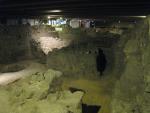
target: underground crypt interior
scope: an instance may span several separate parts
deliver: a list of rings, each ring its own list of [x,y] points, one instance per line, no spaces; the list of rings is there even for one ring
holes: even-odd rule
[[[13,1],[9,0],[0,0],[0,113],[150,113],[150,30],[150,2],[146,1],[139,2],[127,1],[118,1],[108,2],[104,1],[74,0],[32,0],[34,1],[17,0]]]

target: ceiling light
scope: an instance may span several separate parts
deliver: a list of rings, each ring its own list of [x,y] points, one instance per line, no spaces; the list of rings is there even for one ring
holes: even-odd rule
[[[146,18],[146,16],[136,16],[142,18]]]
[[[63,11],[61,10],[50,10],[47,12],[54,13],[58,13]]]
[[[148,16],[129,16],[131,17],[142,18],[146,18]]]
[[[49,16],[47,18],[49,19],[53,17]]]

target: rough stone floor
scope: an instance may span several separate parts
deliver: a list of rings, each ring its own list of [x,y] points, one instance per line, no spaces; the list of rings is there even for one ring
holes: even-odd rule
[[[112,74],[108,75],[108,74],[101,77],[92,77],[90,80],[89,77],[81,77],[77,79],[78,78],[70,77],[63,77],[63,81],[62,88],[63,90],[68,89],[71,87],[84,90],[85,92],[85,94],[82,101],[83,101],[84,104],[91,105],[96,105],[101,106],[101,108],[98,113],[110,113],[111,111],[110,105],[112,94],[113,88],[115,83],[117,79],[118,78],[114,75]],[[39,68],[36,68],[35,71],[40,68],[42,67],[40,66],[36,66]],[[35,68],[35,66],[33,67]]]
[[[112,93],[113,87],[116,80],[116,77],[115,77],[111,75],[106,75],[100,78],[91,79],[87,78],[83,77],[85,78],[77,78],[79,79],[69,78],[65,77],[63,81],[63,85],[62,88],[64,89],[68,89],[69,87],[73,87],[75,88],[84,90],[86,92],[84,96],[82,101],[84,101],[82,102],[88,105],[97,105],[101,106],[101,108],[98,113],[110,113],[111,110],[110,105]]]
[[[40,71],[41,71],[41,72],[46,70],[46,67],[43,65],[39,63],[31,61],[22,61],[24,62],[15,63],[17,64],[4,65],[0,65],[0,85],[5,85],[10,83],[18,79],[32,74],[33,73]],[[9,68],[13,68],[15,67],[16,69],[16,65],[20,66],[24,66],[24,69],[20,70],[16,72],[9,72],[1,73],[2,70],[6,70],[4,71],[11,69]]]

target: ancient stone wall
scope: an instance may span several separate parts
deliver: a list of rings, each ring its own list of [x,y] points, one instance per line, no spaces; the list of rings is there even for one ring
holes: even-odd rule
[[[137,26],[127,33],[124,33],[120,39],[121,39],[119,43],[118,47],[120,50],[121,48],[124,53],[124,58],[123,65],[124,63],[124,68],[121,73],[120,78],[117,82],[115,86],[112,102],[112,113],[150,113],[150,107],[149,109],[150,103],[150,54],[150,36],[149,32],[150,26],[150,19],[149,17],[146,19],[137,25]]]
[[[18,26],[13,25],[11,26],[0,26],[0,60],[0,64],[5,63],[13,63],[20,60],[24,60],[32,57],[37,58],[41,58],[45,57],[41,47],[39,43],[35,41],[37,40],[41,37],[51,36],[53,38],[57,37],[57,33],[52,31],[54,31],[55,30],[51,27],[47,26],[33,26],[33,27],[26,25],[16,25]],[[51,46],[50,50],[52,48]],[[50,43],[49,41],[48,43]],[[52,46],[54,46],[53,44]]]
[[[104,73],[110,73],[113,71],[115,63],[114,58],[114,49],[112,46],[114,42],[112,41],[116,40],[116,37],[113,38],[115,39],[109,40],[108,40],[106,36],[105,38],[99,37],[95,38],[91,38],[83,37],[85,38],[80,38],[74,42],[69,46],[61,49],[59,50],[55,50],[47,55],[47,66],[50,68],[62,71],[65,74],[63,75],[68,75],[72,77],[77,77],[84,76],[92,78],[93,77],[99,75],[99,73],[97,70],[96,65],[96,58],[98,54],[98,50],[99,48],[103,49],[103,51],[105,55],[107,60],[107,64],[106,69]],[[104,41],[110,41],[109,43],[109,47],[106,43],[104,46]]]
[[[29,55],[29,45],[28,41],[29,43],[30,33],[30,28],[27,26],[0,26],[0,52],[1,50],[0,55],[0,63],[10,63],[20,60],[18,59],[23,59]]]

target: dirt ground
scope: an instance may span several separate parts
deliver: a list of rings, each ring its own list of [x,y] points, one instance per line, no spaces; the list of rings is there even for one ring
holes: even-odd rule
[[[101,106],[101,108],[98,113],[110,113],[111,111],[110,104],[112,95],[112,91],[114,86],[114,82],[115,83],[117,79],[113,75],[109,75],[105,76],[105,75],[102,77],[98,77],[90,79],[88,78],[84,78],[86,77],[82,78],[82,77],[77,79],[72,78],[68,77],[68,78],[66,77],[64,78],[62,88],[64,89],[68,89],[69,87],[73,87],[79,89],[81,89],[85,91],[85,94],[82,101],[84,101],[82,102],[88,105],[97,105]]]
[[[63,79],[62,90],[69,89],[71,87],[84,90],[85,92],[85,94],[82,101],[85,104],[90,105],[94,105],[101,106],[101,108],[98,113],[110,113],[111,111],[110,102],[111,104],[112,93],[114,86],[115,83],[117,79],[116,75],[112,74],[108,75],[109,74],[105,75],[101,76],[103,77],[95,77],[89,78],[88,76],[86,77],[84,76],[83,78],[82,76],[77,78],[71,77],[62,77]],[[2,77],[1,75],[0,77]],[[34,67],[35,69],[35,66]],[[41,69],[41,66],[40,67]]]

